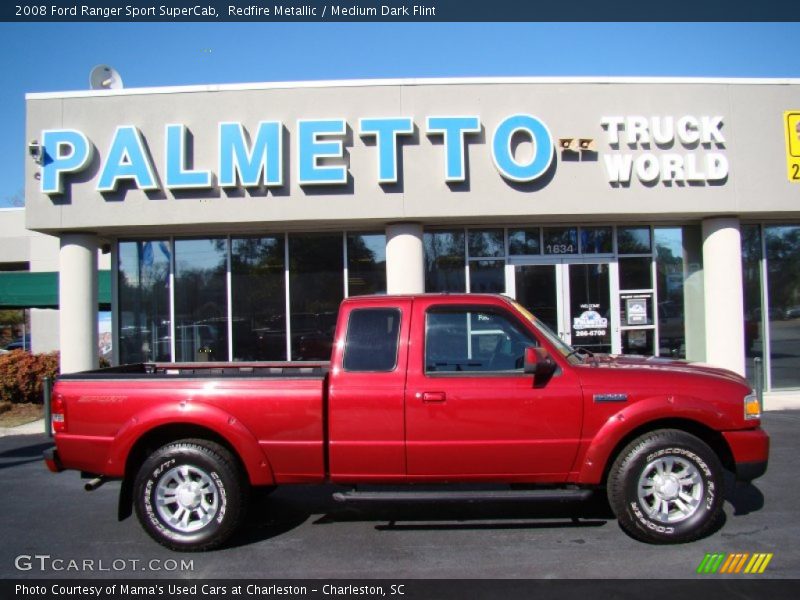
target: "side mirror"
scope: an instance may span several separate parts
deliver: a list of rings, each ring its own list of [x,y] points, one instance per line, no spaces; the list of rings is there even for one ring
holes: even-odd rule
[[[525,348],[523,369],[524,373],[534,375],[534,386],[540,386],[545,384],[555,372],[557,365],[544,348],[538,347],[530,346]]]

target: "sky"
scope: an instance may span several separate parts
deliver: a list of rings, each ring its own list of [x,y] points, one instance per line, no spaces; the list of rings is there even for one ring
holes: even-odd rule
[[[23,24],[1,23],[0,32],[0,208],[20,203],[23,197],[25,148],[25,93],[89,89],[89,73],[96,64],[110,64],[120,72],[126,88],[205,84],[369,78],[504,76],[666,76],[689,77],[800,77],[796,46],[800,23],[421,23],[185,23]]]

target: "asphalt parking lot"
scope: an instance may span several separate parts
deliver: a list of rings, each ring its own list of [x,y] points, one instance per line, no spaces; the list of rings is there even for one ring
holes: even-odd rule
[[[209,553],[185,554],[171,552],[152,542],[133,517],[121,523],[116,518],[118,483],[109,483],[93,492],[85,492],[77,472],[51,474],[45,469],[40,453],[51,444],[44,434],[0,437],[0,578],[105,578],[109,577],[170,578],[652,578],[662,579],[708,577],[695,572],[706,553],[774,553],[762,578],[800,578],[800,505],[797,487],[800,446],[800,411],[767,412],[763,423],[773,439],[769,472],[752,485],[736,486],[729,482],[725,524],[709,537],[687,545],[653,546],[634,541],[619,529],[602,498],[583,504],[467,504],[440,506],[341,506],[331,500],[332,487],[303,486],[280,489],[271,495],[255,497],[247,525],[229,547]]]

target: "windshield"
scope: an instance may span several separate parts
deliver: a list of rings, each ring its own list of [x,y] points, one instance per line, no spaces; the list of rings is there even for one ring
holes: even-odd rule
[[[564,357],[575,364],[583,362],[584,358],[575,352],[573,348],[567,344],[554,332],[544,323],[537,318],[527,309],[512,298],[511,302],[515,307]]]

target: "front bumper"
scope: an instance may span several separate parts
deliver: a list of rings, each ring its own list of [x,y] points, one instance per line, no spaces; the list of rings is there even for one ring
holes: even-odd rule
[[[749,482],[761,476],[766,472],[768,464],[767,460],[762,461],[752,462],[737,463],[736,468],[736,480],[738,481]]]
[[[48,469],[53,473],[57,473],[65,470],[63,466],[59,457],[57,449],[54,447],[44,451],[44,460]]]
[[[735,464],[736,477],[737,481],[750,481],[761,476],[767,471],[770,440],[766,432],[760,428],[750,430],[728,431],[722,433],[732,453]]]

